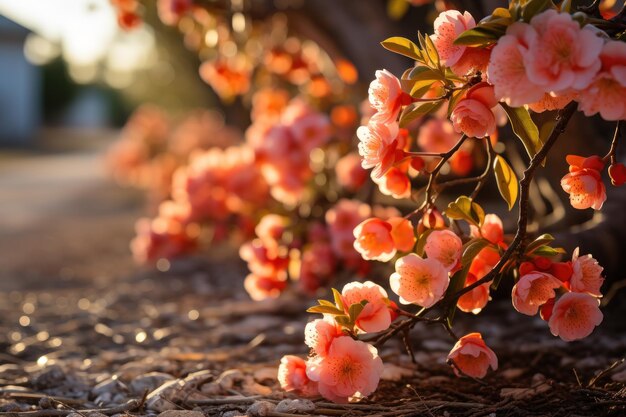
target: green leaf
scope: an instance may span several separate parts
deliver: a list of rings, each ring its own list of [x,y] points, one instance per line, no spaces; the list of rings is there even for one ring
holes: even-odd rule
[[[441,66],[440,59],[438,52],[430,36],[426,35],[420,35],[420,43],[422,46],[422,48],[426,53],[431,63],[438,68]]]
[[[485,239],[478,238],[471,240],[464,245],[463,254],[462,253],[461,263],[464,267],[472,262],[475,257],[486,247],[491,243]]]
[[[448,118],[449,118],[457,103],[465,96],[466,90],[467,89],[461,89],[459,90],[454,90],[452,93],[450,98],[448,102],[448,111],[447,109],[448,115],[447,113]]]
[[[338,290],[337,290],[334,288],[332,288],[333,295],[335,303],[338,309],[343,310],[345,310],[345,306],[344,306],[342,297]]]
[[[354,323],[357,319],[360,313],[361,313],[365,306],[363,304],[359,303],[355,303],[349,306],[349,316],[352,323]]]
[[[444,211],[444,215],[451,219],[458,220],[464,220],[478,227],[482,225],[485,215],[484,211],[480,205],[474,202],[468,196],[460,196],[453,202],[449,203],[448,208]]]
[[[499,192],[508,205],[509,211],[513,208],[518,195],[518,180],[514,171],[502,156],[498,155],[494,159],[493,167]]]
[[[534,16],[544,11],[555,7],[551,0],[530,0],[525,5],[522,10],[522,17],[524,21],[528,23]]]
[[[540,138],[538,129],[530,116],[528,110],[523,107],[512,108],[504,103],[499,103],[508,115],[513,131],[522,142],[530,158],[531,158],[540,150],[543,145],[543,143]]]
[[[541,246],[548,244],[555,240],[555,239],[552,235],[548,234],[543,234],[537,238],[527,246],[526,251],[527,254],[531,254],[534,250]]]
[[[319,300],[318,301],[319,305],[326,306],[328,306],[336,308],[336,305],[331,302],[326,300],[321,299]]]
[[[424,249],[428,236],[436,229],[427,229],[419,236],[415,249],[415,253],[421,257],[424,255]]]
[[[400,127],[405,127],[414,120],[436,111],[442,106],[445,100],[434,100],[436,101],[420,102],[412,103],[405,108],[401,113],[399,121]]]
[[[307,309],[307,312],[312,313],[329,314],[333,315],[337,315],[344,314],[344,311],[340,310],[335,307],[328,306],[324,305],[318,305]]]
[[[496,18],[512,19],[511,18],[511,13],[509,9],[498,7],[492,12],[491,17]]]
[[[565,250],[561,248],[553,248],[549,246],[545,245],[542,245],[537,248],[533,251],[532,255],[537,256],[549,257],[553,257],[560,254],[564,254]]]
[[[405,0],[389,0],[387,4],[387,13],[389,17],[393,20],[399,20],[405,15],[409,8],[409,3]]]
[[[500,27],[499,25],[487,26],[482,26],[482,25],[462,32],[454,41],[454,45],[461,45],[477,47],[483,47],[495,43],[500,37],[504,35],[506,31],[506,27]]]
[[[335,320],[339,325],[350,328],[352,327],[350,319],[347,315],[343,314],[344,315],[338,315],[334,317]]]
[[[422,54],[417,45],[411,41],[405,38],[401,37],[391,37],[380,43],[384,48],[388,50],[413,59],[417,61],[424,61]]]

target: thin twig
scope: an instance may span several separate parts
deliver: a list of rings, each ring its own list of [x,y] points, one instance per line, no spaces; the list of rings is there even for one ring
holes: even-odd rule
[[[110,415],[132,411],[138,408],[140,403],[139,400],[133,399],[126,403],[118,406],[109,408],[93,409],[70,410],[48,409],[32,411],[16,412],[0,412],[0,416],[7,417],[61,417],[66,416],[72,413],[87,414],[94,412]]]

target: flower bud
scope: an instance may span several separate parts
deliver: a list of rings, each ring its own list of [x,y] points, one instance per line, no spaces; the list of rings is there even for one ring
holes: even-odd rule
[[[536,267],[541,270],[547,270],[551,267],[552,263],[553,262],[544,257],[539,256],[535,258],[534,257],[533,262]]]
[[[608,171],[609,177],[610,175],[612,185],[616,186],[620,186],[626,182],[626,166],[621,163],[616,163],[618,164],[613,164],[609,166]]]

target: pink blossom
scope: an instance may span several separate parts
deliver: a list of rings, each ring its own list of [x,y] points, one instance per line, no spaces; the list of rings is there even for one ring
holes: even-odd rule
[[[471,333],[460,338],[448,355],[448,359],[454,363],[454,371],[457,376],[465,375],[476,378],[482,378],[486,376],[489,367],[495,371],[498,367],[498,360],[495,354],[485,343],[480,333]]]
[[[293,100],[285,110],[282,117],[282,121],[285,126],[289,126],[295,140],[300,146],[303,152],[308,153],[313,149],[326,143],[330,138],[330,121],[326,115],[313,110],[310,106],[299,101],[295,105]],[[298,109],[292,110],[297,105]]]
[[[341,199],[330,209],[326,212],[325,219],[330,233],[331,245],[336,255],[345,260],[350,260],[354,261],[362,259],[354,247],[354,237],[353,232],[357,225],[367,219],[372,215],[372,210],[370,206],[357,200]]]
[[[471,236],[476,238],[481,237],[485,238],[490,242],[496,245],[503,242],[504,236],[503,227],[501,219],[495,214],[486,214],[483,224],[480,229],[473,225],[470,226]]]
[[[580,93],[574,91],[566,93],[556,96],[546,92],[542,98],[534,103],[529,103],[528,106],[532,111],[539,113],[546,111],[558,110],[563,108],[573,100],[577,98]]]
[[[424,250],[429,259],[436,259],[445,268],[449,271],[454,269],[460,261],[463,244],[461,240],[455,233],[447,229],[442,230],[436,230],[430,233],[427,238]]]
[[[417,143],[421,150],[428,152],[432,152],[443,153],[448,151],[457,143],[461,136],[454,130],[453,124],[448,120],[443,118],[432,118],[423,123],[419,130],[417,138]]]
[[[457,302],[457,306],[461,311],[469,313],[478,314],[486,305],[489,300],[490,283],[485,283],[462,295]],[[469,273],[466,278],[465,287],[473,284],[479,279],[476,275]]]
[[[356,325],[361,331],[367,333],[384,331],[391,325],[391,312],[389,308],[389,300],[386,292],[381,286],[369,281],[363,283],[355,282],[346,284],[342,290],[342,297],[346,310],[351,305],[367,301],[367,303],[357,318]]]
[[[395,160],[395,153],[397,145],[396,139],[399,127],[397,123],[385,124],[371,122],[366,126],[362,126],[357,129],[357,135],[360,141],[358,145],[359,153],[362,158],[362,167],[365,169],[374,168],[373,173],[373,177],[380,177],[392,166]]]
[[[392,167],[387,170],[385,174],[378,178],[373,176],[372,180],[378,185],[379,189],[382,194],[391,196],[397,199],[402,199],[410,197],[411,193],[411,182],[406,172],[398,167]]]
[[[377,123],[384,124],[394,123],[396,121],[401,108],[403,93],[400,82],[394,75],[384,69],[375,71],[376,79],[370,83],[368,92],[370,105],[376,110],[375,118]]]
[[[331,344],[335,338],[343,335],[341,328],[337,325],[333,319],[328,319],[317,319],[308,323],[305,328],[305,344],[317,355],[322,357],[327,356]]]
[[[361,157],[356,153],[349,153],[338,160],[335,169],[337,180],[340,186],[352,192],[358,191],[366,182],[368,175],[367,171],[361,167]]]
[[[593,30],[584,28],[567,13],[560,13],[552,8],[533,17],[530,23],[537,32],[537,39],[529,45],[528,52],[524,58],[526,73],[530,81],[542,87],[545,92],[561,92],[571,88],[580,90],[588,87],[600,69],[601,63],[598,58],[604,42]]]
[[[284,355],[281,360],[278,369],[278,380],[281,386],[281,388],[288,392],[294,392],[305,397],[309,397],[318,395],[317,383],[314,382],[309,379],[306,373],[306,362],[302,358],[291,355]]]
[[[383,364],[376,349],[371,345],[360,341],[356,341],[348,336],[342,336],[333,340],[327,355],[310,360],[307,369],[307,376],[312,380],[318,382],[318,387],[320,394],[331,401],[344,403],[350,400],[365,397],[374,392],[378,385],[383,369]]]
[[[594,328],[602,322],[603,315],[599,308],[599,300],[592,296],[586,293],[569,292],[560,297],[556,302],[553,308],[551,316],[548,323],[552,334],[567,342],[582,339],[591,334]]]
[[[370,218],[359,224],[354,230],[354,247],[361,255],[365,260],[377,260],[385,263],[395,256],[396,250],[391,233],[392,227],[390,224],[378,218]]]
[[[448,272],[438,260],[429,258],[424,259],[415,254],[410,254],[397,260],[395,264],[395,271],[390,278],[390,286],[393,292],[400,296],[400,302],[403,304],[415,304],[429,308],[442,298],[449,284],[449,279]]]
[[[461,33],[476,26],[474,18],[467,11],[463,14],[456,10],[448,10],[439,14],[434,23],[434,33],[431,37],[441,60],[444,65],[451,67],[459,61],[467,48],[462,45],[455,45],[454,41]]]
[[[386,220],[392,226],[391,235],[395,246],[398,251],[404,252],[408,252],[412,250],[416,241],[413,225],[408,219],[401,217],[392,217]]]
[[[300,262],[300,269],[298,279],[299,286],[305,293],[314,294],[318,289],[327,285],[332,280],[336,265],[336,259],[333,253],[331,246],[325,242],[315,242],[303,249]]]
[[[504,101],[510,106],[517,107],[540,100],[545,95],[545,89],[529,80],[526,71],[525,57],[527,56],[530,45],[537,43],[537,34],[534,28],[526,23],[516,22],[509,26],[505,36],[500,37],[491,54],[487,72],[489,82],[494,85],[495,98]]]
[[[570,290],[576,292],[585,292],[598,297],[602,295],[600,290],[604,280],[602,276],[603,267],[599,265],[597,261],[590,254],[579,256],[579,248],[576,248],[572,255],[572,269],[573,271],[570,280]]]
[[[562,287],[562,282],[558,279],[550,274],[542,272],[535,271],[522,276],[512,289],[512,300],[514,308],[520,313],[528,315],[536,315],[540,306],[544,304],[550,299],[555,297],[555,289]]]
[[[474,95],[470,95],[471,89],[465,97],[459,101],[450,115],[450,119],[456,132],[465,134],[470,137],[481,138],[496,132],[496,122],[495,117],[491,109],[496,104],[495,101],[485,100],[485,96],[489,98],[493,97],[493,87],[483,87],[491,90],[491,97],[482,94],[482,91]]]
[[[580,92],[579,103],[579,108],[587,117],[599,112],[602,117],[606,120],[622,120],[626,119],[626,44],[621,41],[608,41],[603,47],[600,54],[600,59],[602,66],[600,72],[589,86]]]
[[[159,208],[159,215],[153,220],[145,218],[138,220],[135,227],[137,235],[130,244],[134,259],[138,263],[142,264],[154,262],[160,259],[171,259],[194,250],[197,246],[197,242],[199,234],[199,225],[190,222],[190,207],[182,203],[177,203],[170,201],[165,201]]]
[[[278,279],[285,280],[287,267],[289,261],[287,255],[286,248],[273,244],[269,246],[265,245],[263,241],[259,239],[255,239],[242,245],[239,252],[241,258],[246,261],[251,272],[259,276],[266,277],[274,277]]]
[[[280,215],[270,213],[263,216],[255,228],[255,233],[266,246],[277,245],[290,222],[288,218]]]
[[[577,209],[583,209],[592,208],[600,211],[606,198],[606,194],[605,187],[601,178],[601,174],[604,164],[599,157],[584,158],[579,156],[572,155],[568,155],[566,159],[570,165],[569,172],[561,180],[561,185],[564,191],[569,194],[571,206]]]
[[[272,298],[276,298],[283,292],[287,285],[286,276],[282,275],[270,276],[262,276],[251,273],[244,279],[244,288],[252,299],[256,301],[259,301]]]
[[[181,17],[193,7],[193,2],[190,0],[157,0],[157,8],[158,14],[160,19],[164,24],[172,26],[178,23]]]

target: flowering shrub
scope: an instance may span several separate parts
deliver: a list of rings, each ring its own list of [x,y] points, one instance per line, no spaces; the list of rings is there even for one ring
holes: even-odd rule
[[[416,61],[399,79],[385,70],[378,71],[369,88],[369,101],[376,112],[357,132],[363,168],[372,169],[371,176],[386,194],[418,203],[414,210],[396,222],[372,216],[354,228],[354,246],[364,259],[393,263],[396,271],[389,275],[389,289],[398,296],[402,309],[388,298],[386,290],[374,283],[347,283],[342,292],[334,290],[334,301],[323,300],[307,311],[324,315],[306,328],[306,340],[323,340],[323,348],[306,342],[313,350],[305,364],[308,381],[318,382],[318,393],[331,401],[355,401],[372,392],[381,374],[376,348],[395,335],[404,335],[418,323],[442,325],[456,342],[447,359],[457,375],[482,378],[499,366],[497,358],[478,332],[458,338],[452,328],[456,309],[477,314],[484,308],[502,278],[513,278],[512,307],[520,313],[531,316],[540,315],[552,334],[567,342],[587,337],[604,318],[599,308],[603,269],[591,255],[580,256],[577,248],[570,261],[562,260],[564,250],[551,246],[554,238],[546,233],[532,240],[527,232],[530,182],[577,108],[588,116],[598,114],[607,121],[617,121],[615,137],[607,156],[567,156],[570,169],[560,182],[575,209],[600,209],[606,198],[603,174],[606,164],[613,186],[624,183],[624,166],[616,163],[615,148],[620,137],[619,121],[626,118],[623,71],[626,45],[621,39],[621,20],[602,20],[596,10],[584,9],[591,14],[570,10],[568,1],[559,6],[544,0],[512,1],[507,9],[500,8],[478,23],[468,12],[444,11],[435,19],[433,36],[418,34],[418,43],[397,36],[381,43],[386,48]],[[476,177],[440,181],[441,170],[469,141],[483,145],[488,161],[484,173]],[[521,181],[504,156],[497,153],[492,146],[502,112],[506,114],[514,131],[530,157]],[[504,235],[500,217],[486,213],[476,201],[485,182],[493,176],[508,208],[519,207],[517,230],[512,240]],[[390,192],[382,177],[395,177],[404,165],[413,166],[426,181],[417,193]],[[459,197],[438,213],[438,195],[445,189],[467,183],[476,185],[471,195]],[[530,113],[556,110],[556,123],[537,127]],[[350,344],[357,357],[349,357],[346,345]],[[281,364],[280,374],[294,373]],[[417,142],[411,141],[417,125]],[[443,113],[451,122],[439,117]]]
[[[503,279],[512,280],[511,306],[521,314],[541,317],[552,334],[568,342],[586,337],[602,322],[600,304],[603,269],[592,256],[574,251],[570,261],[548,233],[534,238],[528,233],[530,184],[576,111],[618,122],[611,147],[605,156],[568,156],[569,171],[560,182],[574,209],[600,209],[607,197],[603,177],[605,167],[614,187],[626,183],[626,168],[615,160],[621,120],[626,118],[626,45],[623,41],[624,13],[603,20],[597,3],[581,11],[572,10],[570,1],[557,5],[549,0],[512,0],[507,8],[499,8],[479,22],[469,13],[446,9],[435,19],[433,35],[418,34],[417,41],[392,36],[381,45],[416,62],[399,77],[386,70],[377,71],[368,91],[369,103],[361,109],[361,126],[356,129],[357,111],[346,103],[345,87],[357,81],[354,69],[346,60],[335,60],[330,79],[319,67],[320,49],[307,49],[299,39],[285,38],[286,45],[267,39],[264,52],[251,57],[242,52],[213,56],[202,64],[199,74],[225,100],[250,95],[252,123],[240,142],[190,155],[177,168],[156,220],[142,220],[133,246],[137,260],[148,261],[178,255],[197,246],[200,226],[208,222],[219,228],[232,223],[249,239],[239,250],[250,271],[243,284],[253,300],[276,298],[294,283],[301,292],[313,295],[335,283],[346,282],[341,292],[333,288],[333,301],[322,299],[307,311],[323,315],[305,327],[305,343],[312,351],[307,359],[289,355],[281,360],[278,376],[282,388],[304,396],[320,395],[335,402],[356,401],[375,392],[384,367],[376,349],[394,336],[405,337],[418,323],[441,326],[455,342],[447,358],[456,375],[481,379],[498,367],[498,358],[478,332],[458,337],[453,328],[456,311],[480,314]],[[502,220],[494,213],[486,213],[478,201],[484,185],[493,178],[508,209],[518,208],[517,228],[513,236],[505,236]],[[497,152],[498,128],[508,122],[529,156],[524,172],[516,172],[503,154]],[[167,1],[161,17],[169,25],[190,14],[208,40],[202,8],[192,3]],[[141,129],[144,139],[129,146],[128,156],[120,159],[119,172],[130,172],[151,154],[152,126]],[[297,96],[275,86],[256,88],[252,75],[259,62],[283,85],[299,87]],[[351,282],[355,275],[367,277],[373,265],[377,260],[376,275],[387,274],[389,291],[373,281]],[[446,205],[439,200],[440,195],[462,185],[475,187],[469,195],[461,195]],[[385,196],[407,210],[405,215],[394,207],[374,204],[374,197]],[[539,127],[530,113],[555,112]],[[479,176],[468,176],[477,161],[485,165]],[[227,33],[216,47],[218,51],[234,40]],[[225,29],[218,18],[214,31]],[[446,172],[456,174],[457,178],[443,178]],[[330,85],[342,85],[340,95]],[[354,129],[359,143],[351,143]]]

